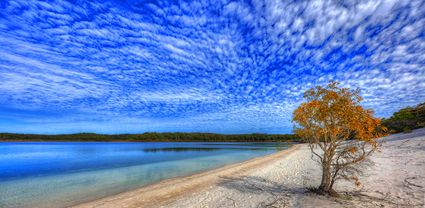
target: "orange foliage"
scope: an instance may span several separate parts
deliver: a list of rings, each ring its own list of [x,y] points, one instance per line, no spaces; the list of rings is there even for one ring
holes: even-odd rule
[[[319,190],[325,193],[334,193],[332,188],[336,179],[344,179],[353,181],[356,186],[360,185],[359,179],[353,175],[362,172],[355,165],[363,162],[377,147],[376,138],[383,136],[386,129],[381,126],[381,120],[374,117],[372,110],[363,108],[360,104],[362,100],[359,90],[351,90],[347,88],[339,88],[337,82],[332,82],[325,87],[315,87],[305,92],[304,97],[307,100],[299,106],[293,113],[293,121],[296,122],[295,133],[309,143],[312,152],[318,159],[323,171],[322,180]],[[321,152],[316,150],[321,148]]]
[[[304,97],[307,101],[299,106],[293,113],[293,119],[298,125],[295,129],[295,133],[304,138],[314,139],[322,141],[331,141],[351,139],[351,138],[371,143],[375,143],[374,139],[383,135],[383,128],[380,119],[373,117],[373,111],[369,109],[364,109],[360,104],[362,99],[358,90],[351,90],[347,88],[338,88],[338,83],[332,82],[326,87],[316,87],[305,92]]]

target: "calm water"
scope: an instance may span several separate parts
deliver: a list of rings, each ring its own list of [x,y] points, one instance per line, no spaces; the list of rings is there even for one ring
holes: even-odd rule
[[[167,178],[187,175],[268,154],[288,148],[289,144],[283,143],[137,143],[115,142],[28,142],[20,143],[9,142],[0,144],[0,207],[63,207],[76,204],[133,189]]]

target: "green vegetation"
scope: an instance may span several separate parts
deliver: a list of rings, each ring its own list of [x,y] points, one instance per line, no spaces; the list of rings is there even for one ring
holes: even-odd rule
[[[112,135],[100,134],[86,133],[74,134],[54,135],[22,134],[0,133],[0,141],[127,141],[166,142],[296,142],[300,140],[298,136],[291,134],[233,134],[229,135],[208,133],[165,133],[147,132],[149,133],[137,134],[126,134]]]
[[[390,118],[382,120],[382,124],[387,127],[390,133],[394,133],[405,132],[407,133],[412,131],[414,129],[425,127],[425,103],[421,103],[415,107],[410,107],[404,108],[393,114]]]

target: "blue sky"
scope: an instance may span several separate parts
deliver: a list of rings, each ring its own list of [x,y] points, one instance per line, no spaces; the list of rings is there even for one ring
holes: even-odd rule
[[[374,109],[378,117],[387,117],[400,108],[425,102],[425,1],[408,0],[404,1],[290,1],[282,0],[260,1],[64,1],[0,0],[0,132],[49,133],[95,132],[102,133],[136,133],[150,131],[187,131],[229,133],[291,133],[291,113],[302,101],[302,93],[313,86],[326,84],[330,80],[340,81],[342,86],[361,89],[364,97],[363,106]]]

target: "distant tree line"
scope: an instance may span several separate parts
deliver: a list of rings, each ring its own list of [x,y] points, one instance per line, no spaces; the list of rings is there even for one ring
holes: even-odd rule
[[[425,103],[422,103],[414,107],[410,107],[404,108],[394,113],[390,118],[386,119],[382,119],[382,124],[387,127],[390,133],[409,132],[412,130],[420,128],[425,127]]]
[[[73,134],[51,135],[29,134],[0,133],[0,141],[131,141],[138,142],[136,141],[151,142],[296,142],[300,141],[299,137],[293,134],[231,134],[227,135],[225,134],[203,133],[166,133],[148,132],[141,134],[121,134],[113,135],[103,134],[85,133]]]

